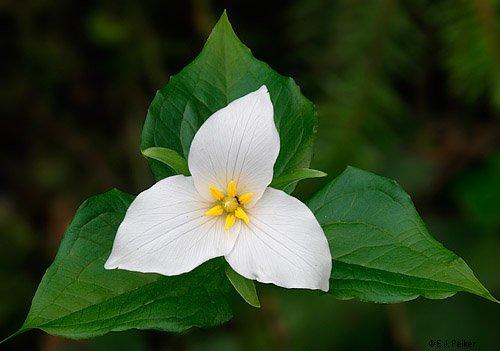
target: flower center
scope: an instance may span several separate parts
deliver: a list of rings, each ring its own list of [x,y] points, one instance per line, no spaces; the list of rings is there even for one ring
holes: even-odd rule
[[[210,186],[209,190],[214,199],[216,200],[212,207],[205,212],[205,215],[210,216],[222,216],[225,212],[226,216],[224,227],[226,230],[230,229],[234,224],[237,218],[243,221],[244,223],[249,224],[250,220],[244,209],[244,205],[249,203],[253,197],[253,193],[245,193],[238,196],[237,193],[237,183],[232,179],[227,186],[227,192],[225,194],[215,186]]]
[[[225,196],[222,201],[222,205],[224,210],[229,213],[231,213],[235,211],[238,207],[239,205],[238,201],[236,197],[233,197]]]

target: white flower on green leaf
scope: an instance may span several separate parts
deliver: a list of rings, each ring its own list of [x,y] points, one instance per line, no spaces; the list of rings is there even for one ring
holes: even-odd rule
[[[328,290],[332,262],[327,240],[318,222],[311,211],[300,201],[282,191],[268,187],[273,177],[273,167],[279,153],[280,141],[273,117],[273,106],[266,86],[261,88],[238,99],[216,112],[200,127],[191,144],[188,160],[191,176],[176,175],[162,180],[138,195],[129,208],[123,221],[119,227],[110,256],[104,267],[108,269],[118,268],[133,271],[158,273],[169,276],[189,272],[204,262],[215,257],[223,256],[235,271],[247,278],[288,288],[300,288]]]

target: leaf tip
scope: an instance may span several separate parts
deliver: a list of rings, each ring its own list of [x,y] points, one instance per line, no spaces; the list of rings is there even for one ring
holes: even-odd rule
[[[253,280],[248,279],[240,275],[229,266],[231,265],[227,265],[225,271],[227,278],[238,293],[249,305],[256,308],[260,308],[261,306]]]
[[[251,306],[255,308],[261,308],[261,306],[260,301],[254,302],[248,302],[247,300],[247,303]]]
[[[355,172],[362,171],[362,170],[354,166],[348,165],[347,165],[344,171],[343,170],[343,174],[345,172]]]
[[[150,152],[150,151],[152,148],[151,147],[146,149],[141,149],[141,153],[144,157],[148,157],[148,155]]]
[[[10,340],[19,335],[25,331],[27,330],[22,328],[20,329],[11,335],[4,339],[0,341],[0,344],[3,344]]]
[[[328,174],[322,171],[316,170],[317,177],[324,177],[328,176]]]
[[[222,13],[217,22],[213,28],[209,38],[210,40],[210,37],[218,36],[219,35],[232,37],[235,40],[239,41],[238,37],[234,31],[233,27],[230,22],[226,9],[224,9]]]
[[[488,292],[488,295],[484,297],[487,299],[492,302],[499,304],[500,304],[500,301],[495,298],[492,294]]]
[[[219,25],[228,25],[230,28],[231,26],[227,12],[227,9],[224,9],[215,26],[216,27]]]

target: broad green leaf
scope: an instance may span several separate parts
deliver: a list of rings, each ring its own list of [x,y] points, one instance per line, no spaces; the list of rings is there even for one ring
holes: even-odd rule
[[[243,299],[249,304],[254,307],[260,308],[260,301],[259,301],[254,282],[242,276],[236,272],[227,264],[225,272],[227,277],[233,286]]]
[[[283,189],[296,182],[305,179],[312,178],[325,177],[327,174],[321,171],[307,168],[302,168],[286,174],[274,179],[270,185],[272,187],[278,189]]]
[[[232,314],[226,298],[232,289],[224,273],[225,262],[221,259],[213,260],[188,273],[172,277],[167,277],[156,274],[147,274],[118,270],[104,270],[104,263],[108,256],[117,230],[133,197],[117,190],[112,190],[106,193],[92,197],[82,204],[65,234],[54,262],[48,269],[41,282],[35,295],[27,319],[19,331],[24,331],[35,328],[43,330],[51,334],[72,338],[86,338],[102,335],[108,332],[134,328],[141,329],[149,328],[175,332],[179,332],[195,326],[200,327],[216,326],[230,319]]]
[[[142,134],[141,149],[145,150],[151,147],[164,147],[175,151],[187,158],[191,142],[196,132],[205,120],[216,111],[224,107],[230,102],[266,84],[274,106],[275,122],[280,135],[281,145],[280,153],[274,168],[274,176],[278,177],[309,166],[316,121],[314,105],[303,96],[293,79],[279,75],[266,64],[254,58],[249,49],[236,37],[225,12],[214,28],[201,52],[196,59],[176,75],[172,77],[167,85],[157,93],[149,108]],[[172,175],[172,171],[165,165],[155,160],[150,160],[150,165],[157,180]]]
[[[147,157],[161,162],[168,166],[177,174],[190,175],[188,165],[186,160],[175,151],[167,148],[157,147],[152,147],[142,151],[142,154]]]
[[[311,199],[309,206],[322,226],[328,239],[333,259],[333,266],[330,281],[330,293],[340,299],[356,298],[365,301],[389,303],[411,300],[419,296],[436,299],[448,297],[460,291],[469,292],[493,301],[498,302],[478,280],[463,259],[447,249],[430,235],[409,197],[395,181],[364,171],[349,166],[345,171]]]

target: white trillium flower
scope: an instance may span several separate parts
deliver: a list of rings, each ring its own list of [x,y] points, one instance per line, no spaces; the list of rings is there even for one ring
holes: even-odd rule
[[[273,107],[266,85],[234,101],[208,118],[195,135],[189,152],[188,163],[192,176],[175,175],[161,180],[137,196],[128,209],[124,219],[118,229],[110,256],[105,264],[106,269],[116,268],[147,273],[152,272],[170,276],[189,272],[206,261],[223,255],[234,271],[247,278],[288,288],[300,288],[328,290],[332,261],[327,240],[317,220],[305,204],[282,191],[268,187],[273,177],[273,167],[279,153],[280,143],[279,135],[274,122]]]

